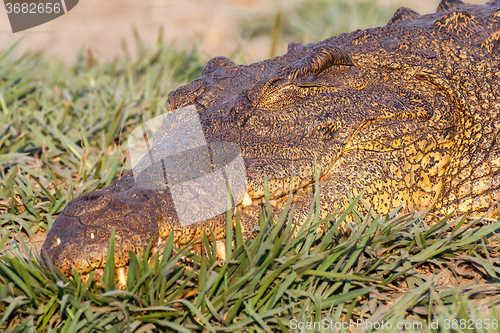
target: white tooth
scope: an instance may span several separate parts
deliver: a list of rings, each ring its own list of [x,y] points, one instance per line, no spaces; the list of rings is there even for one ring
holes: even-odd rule
[[[56,240],[58,245],[60,245],[61,241],[60,238],[57,238]]]
[[[127,276],[128,268],[126,267],[121,267],[116,269],[115,268],[115,273],[118,278],[119,283],[118,284],[118,288],[120,289],[124,289],[127,285]]]
[[[252,200],[248,193],[249,192],[245,192],[244,199],[242,203],[243,207],[248,206],[252,204]]]
[[[91,239],[94,239],[95,235],[94,237],[94,233],[91,233]]]
[[[221,239],[223,240],[217,240],[215,246],[216,246],[216,250],[217,256],[223,260],[226,260],[226,248],[225,239]]]

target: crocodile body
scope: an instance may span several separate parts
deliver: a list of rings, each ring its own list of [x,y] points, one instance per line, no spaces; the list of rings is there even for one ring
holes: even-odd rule
[[[273,209],[280,213],[291,186],[293,190],[294,223],[302,224],[313,203],[312,185],[315,159],[321,176],[320,211],[322,218],[347,206],[349,194],[356,196],[364,191],[364,198],[381,215],[402,204],[406,211],[430,209],[431,213],[441,216],[448,213],[497,216],[499,211],[490,209],[500,198],[500,47],[500,2],[492,1],[484,5],[467,5],[458,0],[442,0],[436,13],[422,16],[408,8],[400,8],[385,27],[356,31],[309,45],[291,43],[285,55],[246,66],[237,66],[228,58],[218,57],[208,61],[201,77],[169,94],[169,112],[189,104],[196,107],[207,143],[230,142],[240,146],[245,164],[248,200],[239,206],[243,231],[249,233],[258,220],[258,208],[264,195],[264,173],[269,181]],[[179,223],[169,189],[152,190],[137,186],[131,172],[105,189],[86,194],[70,202],[54,223],[43,246],[55,265],[68,275],[74,267],[82,273],[105,266],[107,246],[113,227],[116,231],[116,267],[128,264],[128,251],[143,252],[152,238],[154,244],[174,232],[177,245],[186,244],[199,237],[209,225],[218,240],[225,236],[225,214],[183,228]]]

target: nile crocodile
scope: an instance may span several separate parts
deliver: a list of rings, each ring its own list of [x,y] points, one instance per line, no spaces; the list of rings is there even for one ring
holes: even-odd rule
[[[500,198],[500,145],[497,140],[500,132],[500,1],[492,1],[484,5],[469,5],[457,0],[442,0],[435,14],[422,15],[403,7],[397,10],[386,26],[343,34],[315,44],[290,43],[286,55],[248,65],[236,65],[226,57],[216,57],[207,63],[200,78],[170,93],[168,97],[168,112],[190,105],[195,105],[207,144],[226,141],[238,145],[243,156],[246,179],[245,200],[239,206],[243,231],[248,234],[258,219],[258,208],[264,195],[264,173],[268,179],[273,207],[278,213],[282,210],[288,190],[293,189],[294,223],[302,224],[313,200],[312,186],[315,162],[321,175],[320,213],[323,217],[349,204],[348,194],[357,195],[363,191],[364,197],[378,213],[383,214],[401,205],[408,211],[429,209],[432,214],[444,215],[449,213],[497,216],[499,211],[490,209]],[[225,213],[198,223],[181,226],[168,188],[152,189],[137,186],[133,173],[129,172],[105,189],[85,194],[69,203],[53,224],[42,249],[65,275],[74,268],[83,273],[104,267],[112,228],[116,230],[116,268],[128,265],[128,251],[143,252],[152,239],[154,245],[174,232],[176,244],[183,245],[201,236],[209,226],[218,240],[225,236]]]

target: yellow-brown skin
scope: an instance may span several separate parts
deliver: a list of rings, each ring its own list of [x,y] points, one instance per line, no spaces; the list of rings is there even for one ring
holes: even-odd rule
[[[353,32],[305,46],[292,42],[286,55],[247,66],[238,66],[224,57],[213,58],[206,66],[202,77],[169,94],[169,111],[194,103],[197,108],[207,143],[223,141],[238,144],[243,154],[252,206],[240,207],[243,229],[247,235],[258,221],[258,205],[264,194],[264,172],[268,177],[275,211],[280,213],[291,184],[295,192],[292,201],[295,205],[294,223],[302,223],[311,206],[312,194],[310,190],[301,190],[313,182],[313,163],[315,156],[322,176],[320,200],[322,217],[348,205],[347,192],[356,195],[365,189],[365,199],[382,215],[403,203],[405,211],[429,209],[435,214],[462,213],[483,214],[500,199],[500,145],[497,141],[500,130],[500,1],[483,5],[466,5],[457,0],[441,1],[437,13],[423,16],[405,8],[399,9],[386,27]],[[116,267],[128,264],[128,251],[143,252],[151,238],[154,243],[175,231],[175,242],[181,246],[202,235],[208,225],[219,239],[225,235],[225,215],[181,229],[168,190],[145,190],[135,186],[133,175],[129,173],[104,190],[87,194],[71,202],[56,220],[42,248],[66,275],[74,268],[81,272],[103,267],[107,256],[107,247],[112,228],[116,228]]]

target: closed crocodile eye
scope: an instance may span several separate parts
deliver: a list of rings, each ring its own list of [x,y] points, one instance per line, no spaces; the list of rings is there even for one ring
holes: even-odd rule
[[[279,108],[287,106],[295,103],[304,96],[303,92],[301,88],[293,84],[287,84],[274,89],[270,88],[261,99],[256,106],[263,108]]]
[[[257,107],[262,108],[272,108],[274,109],[283,108],[298,102],[302,99],[309,96],[318,94],[323,93],[327,90],[327,87],[313,86],[306,85],[306,86],[294,84],[287,84],[274,88],[269,88],[267,91],[256,105]]]

